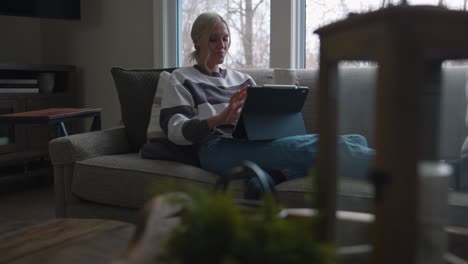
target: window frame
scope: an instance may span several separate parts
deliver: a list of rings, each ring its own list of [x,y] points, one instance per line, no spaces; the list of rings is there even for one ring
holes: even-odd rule
[[[271,5],[270,58],[270,68],[305,68],[306,13],[306,0],[271,0]],[[181,48],[181,43],[182,39],[180,30],[182,13],[181,0],[153,0],[153,23],[154,27],[153,32],[153,65],[158,68],[169,67],[178,67],[182,65]],[[173,17],[166,14],[174,14]]]
[[[180,34],[180,21],[181,9],[180,0],[153,0],[153,66],[156,68],[164,68],[177,67],[181,65]],[[169,14],[173,14],[173,16],[167,15]]]

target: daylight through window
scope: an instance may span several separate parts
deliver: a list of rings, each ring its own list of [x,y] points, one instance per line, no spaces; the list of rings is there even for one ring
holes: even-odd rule
[[[270,0],[180,0],[182,12],[181,26],[182,48],[182,62],[183,66],[188,66],[193,65],[193,62],[189,62],[187,57],[193,49],[193,44],[190,35],[191,26],[196,17],[203,12],[216,12],[225,18],[231,30],[232,40],[231,47],[223,67],[234,68],[262,68],[269,67],[270,55]]]
[[[306,68],[318,68],[319,48],[319,37],[313,33],[317,28],[345,18],[350,13],[361,13],[375,10],[388,5],[397,4],[401,1],[399,0],[320,0],[306,0]],[[458,10],[467,10],[467,4],[468,0],[446,0],[442,1],[438,0],[407,0],[408,4],[413,5],[430,5],[434,6],[442,2],[442,4],[448,8]]]
[[[226,19],[231,29],[232,41],[229,53],[223,66],[231,68],[265,68],[270,66],[270,56],[276,56],[270,53],[270,20],[275,18],[270,16],[271,0],[179,0],[181,15],[180,26],[182,66],[189,66],[194,63],[188,61],[187,55],[193,50],[193,44],[190,38],[191,24],[200,13],[210,11],[218,13]],[[350,13],[361,13],[375,10],[393,4],[398,4],[402,0],[306,0],[306,27],[304,31],[305,37],[305,51],[292,51],[297,54],[304,54],[306,68],[317,68],[319,55],[319,38],[312,32],[320,27],[344,18]],[[468,0],[407,0],[410,5],[437,5],[441,3],[451,9],[466,10]],[[282,32],[271,32],[276,35]]]

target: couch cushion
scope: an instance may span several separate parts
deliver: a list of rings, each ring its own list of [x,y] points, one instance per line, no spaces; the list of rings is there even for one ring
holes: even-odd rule
[[[170,69],[159,69],[161,70],[149,69],[128,70],[120,68],[113,67],[111,71],[116,87],[121,108],[122,121],[123,121],[131,147],[134,152],[138,151],[142,145],[146,142],[147,130],[150,119],[153,102],[157,87],[160,72],[166,70],[172,70]]]
[[[305,86],[309,88],[309,93],[306,100],[302,110],[302,114],[304,119],[304,123],[306,127],[307,133],[312,134],[318,132],[317,124],[318,120],[317,109],[318,87],[318,70],[314,69],[301,69],[296,71],[297,78],[300,85]]]
[[[170,72],[164,71],[160,73],[158,84],[151,111],[150,119],[147,131],[147,139],[150,140],[153,138],[160,137],[160,135],[165,135],[161,128],[159,123],[162,97],[163,97],[164,91],[168,86],[170,84],[168,83],[170,76]]]
[[[468,194],[465,192],[449,192],[449,224],[453,226],[468,227],[468,223],[467,223],[466,219],[468,219]]]
[[[273,82],[273,69],[265,68],[267,69],[234,69],[236,70],[245,73],[249,75],[253,78],[257,85],[270,84],[274,83]]]
[[[293,85],[299,85],[299,82],[297,74],[297,70],[293,69],[283,68],[275,68],[273,74],[273,78],[274,84]]]
[[[75,166],[75,172],[72,184],[72,192],[77,196],[82,199],[98,203],[130,208],[141,208],[145,202],[154,194],[152,192],[157,184],[165,183],[169,182],[181,187],[185,184],[192,186],[199,186],[203,188],[213,188],[217,179],[217,175],[194,166],[168,161],[141,159],[138,154],[134,153],[129,154],[102,156],[89,159],[77,162]]]
[[[369,212],[373,197],[373,187],[368,183],[363,181],[344,178],[340,178],[338,182],[339,194],[337,200],[337,208],[341,210],[363,212]],[[290,207],[308,207],[311,205],[308,202],[307,194],[311,192],[312,187],[311,178],[300,178],[284,182],[276,186],[279,200],[283,205]]]

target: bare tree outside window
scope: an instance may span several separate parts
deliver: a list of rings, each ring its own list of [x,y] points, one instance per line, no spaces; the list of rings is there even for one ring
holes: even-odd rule
[[[270,0],[182,0],[182,49],[183,65],[187,66],[193,64],[188,61],[187,55],[193,50],[193,44],[190,35],[191,26],[196,17],[203,12],[217,12],[226,19],[231,29],[232,43],[229,53],[223,67],[236,68],[260,68],[269,67],[270,55]],[[402,0],[306,0],[306,68],[318,68],[319,46],[319,38],[312,32],[320,27],[344,18],[351,13],[361,13],[375,10],[386,6],[399,4]],[[467,0],[408,0],[407,3],[411,5],[443,5],[451,9],[462,10],[467,10]],[[457,65],[464,62],[449,62]]]
[[[345,18],[351,13],[362,13],[378,9],[386,6],[399,4],[401,0],[324,0],[306,0],[306,68],[318,68],[319,48],[319,38],[312,32],[320,27]],[[448,8],[458,10],[467,10],[467,0],[408,0],[407,3],[411,5],[442,5]],[[464,64],[464,62],[451,61],[449,64],[454,65]],[[346,43],[342,43],[342,45],[346,45]]]
[[[193,44],[190,35],[191,25],[198,15],[204,12],[216,12],[225,18],[231,29],[232,42],[229,54],[224,64],[225,67],[234,68],[264,68],[269,66],[270,54],[270,0],[182,0],[182,46],[183,66],[191,65],[187,57],[189,53],[193,51]]]

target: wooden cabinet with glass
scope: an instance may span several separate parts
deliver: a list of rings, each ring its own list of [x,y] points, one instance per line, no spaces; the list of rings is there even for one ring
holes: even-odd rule
[[[317,160],[318,192],[318,207],[324,216],[321,220],[323,239],[333,240],[335,229],[337,177],[336,141],[338,118],[338,103],[337,96],[339,92],[338,65],[341,61],[372,61],[378,64],[377,82],[375,102],[376,106],[375,116],[376,152],[375,167],[370,174],[375,192],[373,211],[375,218],[372,228],[372,244],[371,263],[387,264],[394,263],[435,263],[456,262],[447,260],[445,230],[447,207],[448,177],[451,173],[447,165],[438,161],[440,111],[442,64],[445,60],[459,60],[468,58],[468,38],[465,30],[468,26],[468,12],[450,10],[438,7],[400,5],[362,14],[357,14],[323,27],[316,31],[320,38],[319,101],[319,152]]]

